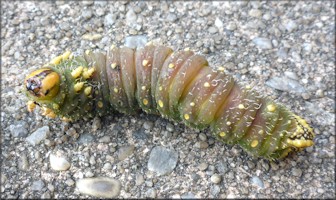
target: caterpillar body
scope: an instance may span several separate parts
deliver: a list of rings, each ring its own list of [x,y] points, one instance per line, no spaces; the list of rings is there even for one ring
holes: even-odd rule
[[[188,126],[200,129],[210,128],[215,138],[225,143],[238,144],[250,154],[267,159],[276,159],[286,157],[290,151],[297,151],[313,145],[314,132],[305,120],[289,111],[282,105],[260,95],[248,86],[242,87],[230,76],[224,73],[223,66],[217,69],[211,68],[204,57],[196,54],[188,49],[174,52],[170,47],[150,45],[137,49],[111,47],[107,53],[87,51],[82,55],[75,55],[68,51],[52,60],[40,69],[34,71],[25,78],[25,87],[29,100],[27,105],[30,112],[38,105],[42,106],[43,115],[53,118],[58,116],[65,120],[75,120],[83,118],[90,118],[96,115],[102,116],[116,111],[127,114],[134,114],[141,110],[147,113],[160,115],[170,120],[182,122]]]

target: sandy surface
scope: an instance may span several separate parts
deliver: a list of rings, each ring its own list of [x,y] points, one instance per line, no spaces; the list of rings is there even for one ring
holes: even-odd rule
[[[335,198],[335,21],[335,1],[255,2],[176,2],[172,3],[158,2],[69,2],[21,2],[1,1],[1,198],[93,198],[81,193],[76,186],[77,180],[87,177],[110,177],[120,182],[120,189],[114,187],[119,198],[165,198]],[[29,73],[65,50],[106,49],[112,45],[123,45],[129,36],[136,36],[137,40],[144,39],[169,46],[176,50],[188,48],[206,56],[213,67],[225,66],[227,72],[244,84],[251,84],[265,95],[272,97],[308,120],[316,132],[315,146],[306,149],[283,160],[274,162],[251,157],[238,146],[224,145],[215,141],[210,132],[194,130],[158,117],[141,113],[136,116],[115,115],[93,120],[67,123],[42,117],[38,111],[28,113],[25,106],[26,98],[22,91],[24,77]],[[151,153],[155,154],[154,146],[171,153],[166,155],[176,163],[168,173],[160,176],[149,169]],[[69,162],[70,167],[64,171],[55,171],[49,161],[57,155]],[[39,144],[33,145],[28,138],[36,131],[45,136]]]

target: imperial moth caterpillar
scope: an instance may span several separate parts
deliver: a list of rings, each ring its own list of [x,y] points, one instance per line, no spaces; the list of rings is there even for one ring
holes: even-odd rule
[[[301,150],[313,145],[314,132],[305,120],[286,109],[283,105],[276,103],[267,97],[263,97],[249,87],[244,87],[240,85],[230,76],[224,73],[224,68],[212,69],[204,57],[196,54],[188,49],[174,52],[170,47],[150,45],[137,49],[111,47],[106,53],[86,51],[83,55],[74,56],[71,52],[67,52],[55,58],[49,63],[28,75],[24,82],[28,99],[28,110],[32,111],[36,104],[42,107],[43,115],[53,118],[58,116],[66,120],[77,120],[83,118],[90,118],[97,115],[101,116],[115,112],[134,114],[142,110],[147,113],[160,115],[170,120],[182,122],[188,126],[200,129],[210,128],[215,138],[225,143],[238,144],[250,154],[267,159],[278,159],[287,156],[289,152]]]

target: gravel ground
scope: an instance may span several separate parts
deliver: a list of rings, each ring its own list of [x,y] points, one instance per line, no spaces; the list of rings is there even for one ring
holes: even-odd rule
[[[97,188],[94,192],[106,194],[106,188],[112,187],[113,196],[120,198],[235,198],[335,198],[335,8],[335,1],[231,2],[227,1],[215,2],[123,2],[87,1],[79,2],[49,1],[37,2],[1,1],[1,160],[1,198],[94,198],[80,192],[88,187]],[[70,123],[44,118],[38,112],[28,113],[25,106],[26,98],[22,92],[24,77],[31,71],[67,49],[107,49],[112,44],[120,46],[127,40],[129,45],[134,45],[134,40],[139,43],[147,40],[166,45],[178,50],[188,47],[207,57],[213,67],[224,65],[227,72],[244,84],[252,84],[264,94],[272,97],[308,120],[316,131],[316,145],[280,161],[273,162],[251,157],[240,148],[216,142],[208,131],[197,131],[152,115],[141,113],[137,116],[117,115]],[[159,165],[160,157],[169,160],[166,166]],[[104,177],[85,181],[79,179],[91,177]]]

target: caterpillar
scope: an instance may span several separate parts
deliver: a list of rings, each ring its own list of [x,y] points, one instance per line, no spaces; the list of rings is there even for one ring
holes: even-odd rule
[[[293,151],[299,151],[314,144],[313,140],[315,136],[312,129],[304,119],[291,112],[284,106],[260,95],[249,86],[242,86],[229,75],[224,72],[224,67],[212,68],[204,56],[199,55],[188,49],[174,52],[170,47],[147,44],[146,46],[136,49],[112,46],[107,52],[95,52],[88,50],[81,54],[72,53],[68,51],[56,57],[42,67],[29,74],[24,80],[25,90],[29,100],[27,104],[28,111],[32,112],[37,105],[41,106],[42,115],[52,118],[59,117],[64,120],[72,121],[97,116],[102,116],[116,112],[127,114],[135,114],[141,110],[147,113],[159,115],[169,120],[181,122],[188,126],[202,130],[209,128],[215,138],[219,141],[230,144],[238,144],[247,152],[253,156],[271,160],[283,158]]]

